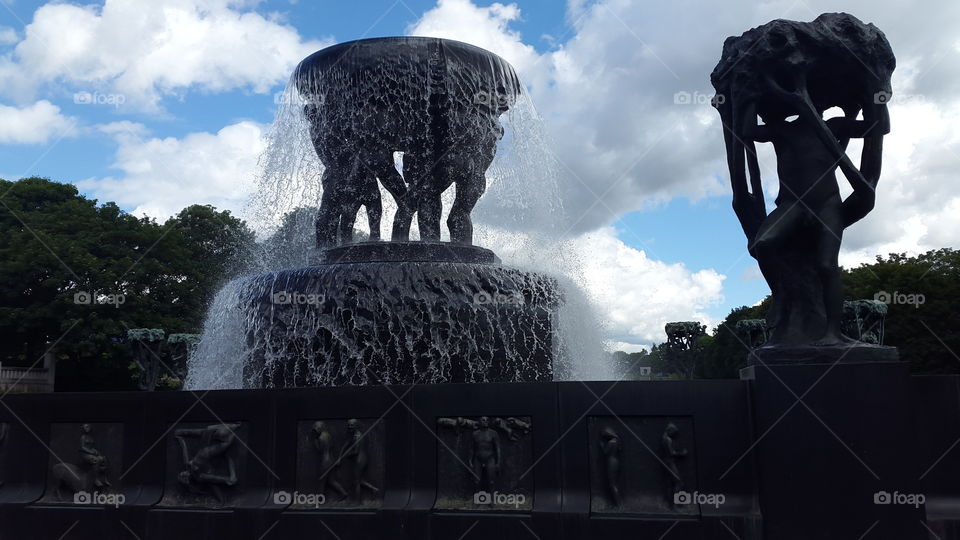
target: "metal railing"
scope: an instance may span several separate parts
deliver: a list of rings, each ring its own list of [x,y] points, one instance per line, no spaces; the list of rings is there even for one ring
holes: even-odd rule
[[[53,374],[52,370],[45,368],[5,367],[0,363],[0,391],[35,392],[52,392],[54,387]]]

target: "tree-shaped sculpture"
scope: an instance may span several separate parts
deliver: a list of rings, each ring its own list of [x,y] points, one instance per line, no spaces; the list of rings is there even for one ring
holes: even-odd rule
[[[696,321],[666,323],[665,332],[667,336],[665,351],[668,360],[675,370],[687,379],[693,379],[696,371],[696,361],[702,349],[700,339],[706,335],[706,326]]]
[[[890,79],[896,60],[882,31],[845,13],[823,14],[810,23],[776,20],[725,41],[722,57],[710,78],[717,92],[714,102],[723,121],[726,151],[733,192],[733,206],[748,240],[748,251],[756,259],[773,295],[767,321],[770,331],[769,345],[836,345],[852,341],[841,336],[842,296],[838,259],[843,230],[873,210],[876,186],[880,176],[883,136],[889,132],[888,101],[891,95]],[[772,142],[776,153],[779,188],[775,210],[767,216],[755,143]],[[845,152],[851,138],[863,138],[863,147],[859,170]],[[842,200],[835,172],[839,166],[854,192]],[[825,120],[824,112],[836,106],[844,115]]]

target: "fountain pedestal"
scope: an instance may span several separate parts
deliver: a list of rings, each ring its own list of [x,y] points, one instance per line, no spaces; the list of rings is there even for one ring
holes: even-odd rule
[[[556,280],[543,275],[503,266],[492,251],[474,246],[434,242],[368,243],[341,246],[323,251],[323,263],[246,278],[239,289],[240,308],[246,311],[245,332],[250,357],[244,360],[244,383],[246,387],[334,386],[356,384],[400,384],[460,382],[527,382],[552,380],[554,313],[562,299]]]
[[[498,264],[502,262],[491,250],[477,246],[442,242],[425,242],[408,241],[404,242],[366,242],[349,244],[323,249],[320,264],[366,263],[373,262],[448,262],[482,264]]]

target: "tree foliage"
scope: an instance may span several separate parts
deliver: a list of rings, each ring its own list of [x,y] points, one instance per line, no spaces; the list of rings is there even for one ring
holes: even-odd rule
[[[884,324],[884,344],[898,348],[901,359],[908,362],[913,374],[960,374],[960,328],[957,324],[957,308],[960,304],[960,251],[945,248],[927,252],[913,257],[902,254],[892,254],[887,257],[878,256],[876,262],[851,269],[843,269],[841,274],[845,289],[845,300],[880,300],[887,303],[888,310]],[[743,306],[733,309],[707,338],[701,338],[695,361],[697,378],[738,378],[740,369],[745,368],[750,346],[749,339],[736,329],[739,321],[765,319],[769,297],[760,304],[752,307]],[[681,377],[684,371],[665,359],[663,352],[670,344],[653,345],[646,361],[655,366],[653,372]]]
[[[766,315],[766,310],[769,300],[765,300],[761,305],[751,307],[745,306],[734,308],[720,324],[712,332],[712,339],[703,349],[700,360],[697,364],[697,377],[710,379],[717,378],[738,378],[740,370],[745,367],[750,349],[750,344],[737,329],[737,323],[744,320],[763,319]]]
[[[242,221],[208,206],[191,206],[161,225],[151,219],[128,215],[113,203],[100,204],[79,194],[74,186],[34,177],[14,182],[0,180],[0,336],[0,363],[31,367],[51,348],[57,355],[57,390],[132,389],[135,385],[128,368],[133,358],[126,331],[133,328],[161,328],[169,332],[199,332],[208,301],[253,242],[253,235]]]
[[[927,252],[911,258],[903,254],[892,254],[885,258],[878,256],[875,262],[844,271],[842,277],[848,299],[876,299],[888,302],[888,312],[885,323],[885,344],[899,347],[901,359],[909,362],[914,374],[960,374],[960,327],[957,323],[957,311],[960,304],[960,251],[947,248]]]

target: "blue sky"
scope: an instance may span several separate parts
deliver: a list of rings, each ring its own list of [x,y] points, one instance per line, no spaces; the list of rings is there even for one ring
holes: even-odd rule
[[[87,4],[0,0],[0,176],[11,180],[33,174],[79,185],[89,197],[117,201],[125,210],[164,217],[193,201],[238,210],[246,188],[238,187],[254,166],[291,66],[315,48],[352,39],[413,33],[461,39],[490,49],[512,62],[530,89],[568,186],[563,204],[573,216],[583,215],[573,233],[584,238],[586,286],[598,300],[612,340],[632,349],[660,338],[664,321],[696,318],[714,325],[734,307],[759,301],[769,292],[745,249],[745,240],[730,206],[720,127],[707,104],[678,105],[673,98],[678,92],[709,93],[708,76],[725,38],[776,17],[810,20],[822,10],[847,9],[887,31],[901,60],[894,90],[911,97],[891,104],[895,132],[886,151],[891,156],[875,217],[851,230],[841,262],[849,265],[870,260],[877,253],[916,251],[957,244],[948,220],[960,203],[940,176],[958,161],[943,153],[935,156],[916,143],[918,137],[936,137],[944,151],[960,156],[956,132],[948,123],[959,111],[955,85],[960,23],[953,3],[934,3],[941,15],[922,24],[904,18],[910,3],[890,2],[881,10],[872,2],[732,2],[725,8],[687,1],[666,5],[620,0],[522,0],[499,3],[464,0],[265,1],[173,0],[162,3],[121,0]],[[122,105],[74,103],[77,92],[123,97]],[[767,197],[775,196],[775,167],[766,167]],[[191,42],[197,35],[212,36],[205,45]]]

